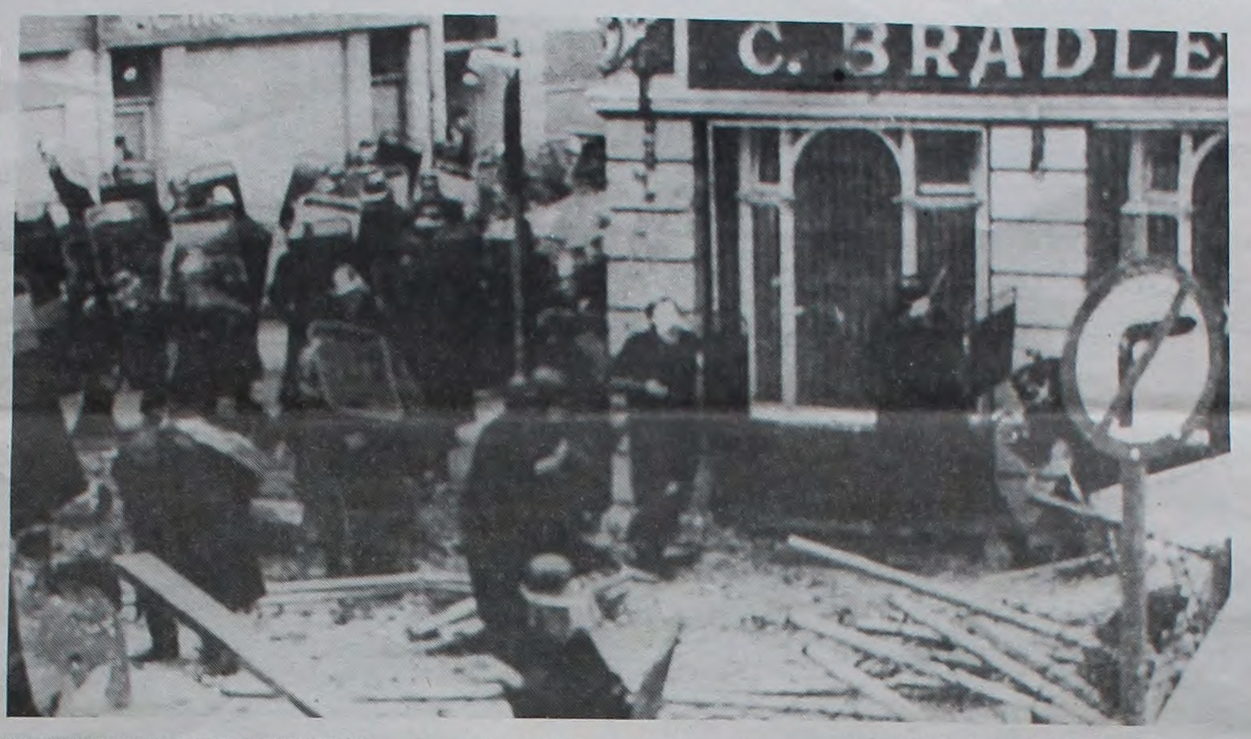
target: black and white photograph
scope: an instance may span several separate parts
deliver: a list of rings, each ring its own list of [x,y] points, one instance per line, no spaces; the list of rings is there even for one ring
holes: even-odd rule
[[[1133,726],[1238,721],[1229,686],[1247,675],[1245,623],[1233,621],[1235,536],[1251,516],[1240,490],[1231,396],[1231,77],[1231,29],[1135,22],[1093,25],[1078,11],[1047,25],[862,17],[720,18],[711,4],[681,9],[692,18],[597,15],[584,8],[453,14],[411,3],[411,14],[214,12],[22,15],[15,35],[11,180],[14,186],[7,716],[176,719],[720,719]]]

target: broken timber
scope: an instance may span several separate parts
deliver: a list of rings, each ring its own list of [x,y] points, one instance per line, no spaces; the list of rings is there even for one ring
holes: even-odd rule
[[[435,638],[444,627],[475,616],[477,612],[475,599],[471,597],[459,601],[448,607],[423,619],[407,629],[408,638],[413,641]]]
[[[1030,667],[1014,659],[989,642],[971,633],[918,603],[909,599],[891,596],[890,603],[910,617],[942,634],[954,644],[978,656],[989,665],[1040,698],[1048,701],[1088,723],[1097,725],[1107,723],[1108,719],[1074,695],[1040,675]]]
[[[1061,665],[1053,658],[1040,654],[1028,644],[1010,637],[1002,631],[999,625],[976,617],[965,621],[971,630],[1003,651],[1030,666],[1044,676],[1075,694],[1096,710],[1101,710],[1101,701],[1092,687],[1080,678],[1071,667]]]
[[[1040,634],[1054,638],[1073,646],[1097,646],[1097,640],[1091,635],[1065,625],[993,603],[981,602],[940,583],[878,563],[866,558],[792,535],[787,541],[788,546],[835,565],[864,576],[904,587],[910,590]]]
[[[841,643],[856,650],[873,656],[887,659],[899,665],[927,674],[936,676],[972,692],[980,694],[1000,702],[1025,708],[1049,723],[1069,724],[1082,723],[1080,719],[1057,706],[1043,702],[1003,684],[959,672],[932,659],[917,656],[911,651],[893,643],[865,635],[816,615],[797,612],[791,614],[790,619],[795,625]]]
[[[267,584],[267,594],[259,601],[259,605],[275,605],[287,602],[318,598],[329,599],[354,597],[365,598],[399,594],[416,590],[432,590],[457,594],[468,594],[472,589],[467,575],[450,572],[412,572],[395,574],[334,578],[323,578]]]
[[[325,707],[338,705],[339,701],[331,698],[328,686],[297,685],[299,670],[293,670],[289,659],[273,652],[267,643],[253,636],[248,619],[227,609],[151,553],[138,553],[114,557],[114,564],[121,576],[136,586],[154,594],[171,607],[185,623],[199,633],[216,639],[237,656],[247,670],[287,699],[306,716],[321,717]]]
[[[805,646],[803,650],[806,656],[833,677],[843,683],[856,689],[859,693],[877,703],[900,719],[906,721],[925,721],[933,719],[925,710],[905,699],[878,680],[869,675],[823,646],[813,643]]]

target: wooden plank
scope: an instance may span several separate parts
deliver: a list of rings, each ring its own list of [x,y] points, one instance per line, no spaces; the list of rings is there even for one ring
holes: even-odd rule
[[[356,695],[355,701],[370,703],[393,702],[458,702],[504,700],[503,687],[498,683],[459,683],[435,686],[426,684],[417,684],[406,686],[394,686],[388,690],[378,690]]]
[[[958,672],[930,658],[918,656],[912,651],[891,642],[867,636],[811,613],[791,613],[790,620],[800,627],[836,641],[866,654],[891,660],[902,666],[942,678],[951,683],[998,701],[1027,708],[1046,722],[1063,724],[1080,723],[1080,719],[1059,708],[1019,692],[1006,685]]]
[[[856,619],[853,624],[857,630],[875,636],[889,636],[901,638],[933,646],[943,646],[947,641],[938,633],[922,625],[893,622],[882,619]]]
[[[794,713],[817,714],[830,717],[857,716],[879,718],[893,718],[893,714],[875,703],[843,694],[832,693],[828,695],[792,696],[760,695],[753,693],[723,693],[682,692],[665,697],[665,704],[670,705],[732,709],[744,711],[755,710],[772,711],[780,713]]]
[[[979,584],[986,583],[1016,582],[1033,579],[1050,579],[1082,572],[1108,560],[1108,554],[1104,552],[1098,552],[1093,554],[1047,563],[1030,568],[997,572],[982,576],[979,580]]]
[[[868,577],[904,587],[910,590],[975,612],[1076,646],[1097,646],[1097,641],[1092,634],[996,604],[978,601],[955,589],[932,580],[886,566],[863,557],[792,535],[786,542],[789,546],[830,563]]]
[[[113,561],[120,575],[129,582],[156,595],[169,605],[186,624],[201,634],[216,639],[237,656],[241,664],[259,679],[285,697],[306,716],[321,717],[327,708],[338,704],[328,686],[302,684],[298,670],[293,670],[289,660],[274,652],[267,643],[254,636],[248,619],[227,609],[151,553],[139,553],[115,557]]]
[[[1097,710],[1101,710],[1101,701],[1094,689],[1079,677],[1068,667],[1057,664],[1056,660],[1048,655],[1040,654],[1029,644],[1005,634],[1000,626],[989,621],[977,618],[965,620],[969,627],[977,634],[1007,654],[1014,657],[1037,671],[1048,679],[1079,697],[1088,705]]]
[[[406,630],[407,637],[412,641],[434,638],[443,627],[475,616],[477,612],[475,599],[471,597],[459,601],[448,607],[424,618]]]
[[[1044,678],[1028,666],[1016,660],[986,640],[972,634],[962,627],[945,618],[912,599],[892,595],[889,599],[892,604],[912,618],[942,634],[953,643],[985,660],[987,664],[1005,675],[1036,696],[1048,701],[1088,723],[1096,725],[1109,723],[1106,717],[1066,690]]]
[[[300,596],[319,595],[327,599],[346,597],[370,597],[395,594],[418,590],[433,590],[458,594],[467,594],[472,591],[468,575],[454,572],[422,572],[335,578],[323,578],[267,584],[267,595],[260,600],[261,605],[276,604],[290,600],[300,600]]]
[[[813,643],[805,646],[803,651],[806,656],[837,680],[854,688],[864,696],[876,702],[894,714],[897,718],[907,721],[925,721],[933,719],[928,712],[902,697],[876,679],[851,664],[846,663],[842,657],[826,647]]]

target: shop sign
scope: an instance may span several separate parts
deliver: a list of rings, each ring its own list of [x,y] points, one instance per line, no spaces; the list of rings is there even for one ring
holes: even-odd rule
[[[420,16],[357,14],[304,14],[258,15],[221,13],[217,14],[140,15],[132,16],[104,16],[101,20],[101,41],[108,48],[120,47],[186,44],[314,34],[335,33],[350,30],[424,25],[429,19]]]
[[[692,20],[689,24],[689,84],[693,89],[780,90],[825,92],[862,91],[1009,94],[1228,95],[1226,34],[1217,32],[1116,30],[1079,28],[1024,28],[927,25]]]

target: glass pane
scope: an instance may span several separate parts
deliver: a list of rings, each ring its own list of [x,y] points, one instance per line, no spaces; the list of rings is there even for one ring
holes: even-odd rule
[[[759,164],[757,176],[760,182],[769,183],[777,183],[780,179],[780,132],[776,129],[759,129],[756,136]]]
[[[137,97],[151,97],[155,91],[156,52],[148,50],[119,50],[112,53],[112,81],[114,98]]]
[[[370,34],[370,68],[372,76],[396,74],[404,74],[406,69],[410,34],[409,30],[405,28],[375,31]]]
[[[935,294],[934,305],[944,311],[948,319],[961,326],[968,326],[974,316],[976,268],[976,210],[971,208],[919,211],[917,215],[917,234],[920,277],[926,285],[934,285],[940,274],[945,275]]]
[[[1178,225],[1176,219],[1170,215],[1149,215],[1147,223],[1148,233],[1148,254],[1153,257],[1159,257],[1170,260],[1176,260],[1178,256]]]
[[[115,152],[122,161],[143,161],[147,160],[146,123],[146,116],[144,111],[116,111],[115,116]]]
[[[918,181],[922,183],[970,183],[979,150],[978,134],[971,132],[947,131],[916,131],[914,135]]]
[[[754,344],[757,384],[756,400],[781,401],[781,344],[779,216],[777,207],[765,205],[752,205],[755,308],[755,329]]]
[[[399,83],[377,84],[372,87],[373,129],[375,136],[380,136],[385,132],[391,132],[402,135],[404,133],[403,102],[404,97]]]
[[[1150,132],[1146,135],[1145,152],[1150,174],[1149,185],[1151,189],[1173,192],[1177,190],[1178,186],[1180,143],[1180,134],[1176,132]]]

